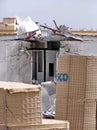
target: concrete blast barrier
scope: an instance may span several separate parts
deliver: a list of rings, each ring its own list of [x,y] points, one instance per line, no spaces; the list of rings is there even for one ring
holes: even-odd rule
[[[96,127],[97,121],[97,56],[90,56],[72,55],[60,53],[57,58],[57,70],[55,79],[56,81],[56,119],[61,120],[68,120],[70,123],[70,129],[73,130],[93,130],[97,129],[97,125]]]

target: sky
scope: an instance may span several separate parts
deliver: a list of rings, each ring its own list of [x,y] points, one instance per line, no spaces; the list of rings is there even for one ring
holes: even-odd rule
[[[64,24],[68,27],[72,29],[84,29],[89,30],[94,29],[92,30],[97,30],[97,0],[0,0],[0,22],[2,22],[3,18],[6,17],[13,17],[18,16],[22,18],[23,19],[27,17],[28,16],[30,16],[34,22],[38,22],[43,25],[46,24],[51,27],[54,26],[53,20],[55,20],[58,26],[60,25],[64,25]]]

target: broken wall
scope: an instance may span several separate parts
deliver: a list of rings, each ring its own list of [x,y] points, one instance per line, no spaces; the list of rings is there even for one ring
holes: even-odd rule
[[[86,55],[91,56],[97,56],[97,48],[96,50],[97,46],[97,41],[96,41],[90,40],[92,41],[61,41],[61,46],[60,51],[64,53],[67,53],[65,52],[73,54],[78,54],[88,56]]]
[[[26,50],[27,49],[25,48],[30,46],[30,43],[29,42],[21,41],[0,41],[0,80],[3,81],[11,81],[18,82],[31,83],[32,71],[32,64],[31,60],[32,58],[31,53],[30,53]]]

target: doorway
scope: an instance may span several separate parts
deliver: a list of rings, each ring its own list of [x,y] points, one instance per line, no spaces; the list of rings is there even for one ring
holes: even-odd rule
[[[32,59],[32,80],[34,79],[38,81],[39,83],[47,81],[52,81],[54,80],[54,76],[56,69],[56,55],[57,51],[55,50],[47,50],[43,49],[45,50],[33,50],[32,55],[33,59],[32,57],[33,61]]]

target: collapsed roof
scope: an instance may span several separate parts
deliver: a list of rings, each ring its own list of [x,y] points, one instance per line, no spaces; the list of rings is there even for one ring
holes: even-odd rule
[[[56,28],[52,28],[48,26],[44,25],[39,25],[39,23],[35,23],[29,16],[27,17],[23,20],[22,19],[18,17],[14,18],[4,18],[2,23],[0,23],[0,32],[1,32],[0,34],[4,36],[1,37],[0,36],[0,40],[3,39],[3,40],[6,39],[6,40],[9,39],[14,39],[12,40],[17,39],[27,40],[42,41],[67,41],[65,40],[73,41],[71,40],[82,41],[83,39],[84,38],[79,35],[73,34],[69,29],[69,28],[64,25],[62,25],[58,26],[55,21],[56,20],[53,20],[55,27]],[[7,37],[5,39],[4,34],[5,35],[6,33]]]

